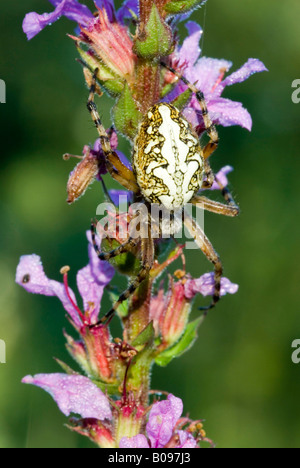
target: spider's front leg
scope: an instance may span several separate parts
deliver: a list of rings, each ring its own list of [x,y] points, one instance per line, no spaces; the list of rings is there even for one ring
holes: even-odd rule
[[[195,205],[200,208],[218,214],[222,214],[228,216],[235,217],[239,215],[240,211],[239,207],[235,201],[233,196],[228,188],[224,186],[218,178],[214,174],[208,162],[209,161],[205,161],[205,175],[206,177],[202,184],[201,190],[202,189],[206,190],[211,188],[215,181],[218,185],[223,197],[227,204],[225,205],[221,203],[211,200],[204,196],[195,195],[191,201]]]
[[[200,308],[204,311],[204,315],[218,303],[220,299],[221,293],[221,281],[223,273],[223,269],[221,261],[219,256],[216,252],[211,243],[200,226],[185,212],[184,217],[184,223],[187,229],[191,235],[194,239],[196,244],[202,251],[206,257],[214,266],[214,283],[215,281],[213,297],[211,304],[207,307]]]
[[[121,161],[116,152],[113,151],[110,144],[110,139],[101,121],[101,119],[95,103],[95,96],[97,89],[97,81],[98,69],[96,69],[91,81],[90,91],[87,106],[99,134],[101,147],[104,154],[107,169],[113,178],[119,182],[123,187],[136,193],[140,192],[137,184],[136,179],[132,171],[125,166]]]

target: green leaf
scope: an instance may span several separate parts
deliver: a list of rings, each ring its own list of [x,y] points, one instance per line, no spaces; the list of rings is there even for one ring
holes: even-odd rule
[[[132,344],[133,347],[136,347],[141,346],[154,340],[154,331],[153,322],[150,322],[146,328],[135,338]]]
[[[141,114],[137,107],[136,101],[134,99],[128,84],[125,84],[124,90],[119,99],[117,103],[113,109],[113,116],[114,122],[116,129],[124,135],[128,137],[133,140],[137,132],[138,126],[141,119]]]
[[[186,13],[195,8],[201,6],[206,3],[207,0],[173,0],[169,2],[164,7],[166,12],[173,15],[178,14],[182,14]]]
[[[134,51],[140,58],[149,59],[157,58],[168,55],[172,52],[173,46],[173,36],[170,28],[162,18],[154,2],[153,4],[149,18],[142,33],[136,39],[134,45]]]
[[[66,374],[71,375],[79,375],[79,373],[75,371],[69,366],[65,363],[59,359],[58,358],[54,358],[58,365],[64,370]]]
[[[140,270],[140,263],[139,259],[130,252],[124,253],[113,258],[108,261],[116,270],[122,274],[129,276],[135,276]],[[101,247],[102,251],[106,253],[110,252],[120,246],[120,243],[114,239],[106,238],[102,241]]]
[[[172,347],[164,351],[156,357],[155,362],[160,366],[164,367],[173,359],[180,356],[190,348],[193,344],[197,337],[197,330],[204,318],[200,317],[192,322],[188,324],[185,331],[179,341]]]
[[[191,98],[193,93],[192,92],[190,89],[188,89],[182,93],[178,96],[172,101],[172,105],[173,105],[180,111],[182,111],[187,105]]]
[[[99,82],[107,92],[109,94],[114,97],[121,94],[124,89],[124,81],[118,77],[106,66],[100,61],[96,59],[79,46],[78,45],[77,49],[84,63],[93,74],[97,67],[99,71],[97,77]]]
[[[125,301],[118,307],[117,312],[119,316],[119,317],[124,318],[128,316],[128,301]],[[110,298],[112,302],[112,304],[115,304],[119,298],[120,294],[120,293],[114,290],[110,290],[109,293]]]
[[[94,384],[98,387],[105,393],[107,392],[110,395],[119,395],[120,393],[119,388],[119,384],[108,384],[104,382],[97,380],[91,379]]]

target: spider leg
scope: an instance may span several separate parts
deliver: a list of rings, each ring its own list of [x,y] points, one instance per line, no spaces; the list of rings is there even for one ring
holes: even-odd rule
[[[226,202],[227,202],[228,206],[232,207],[233,210],[236,210],[236,214],[235,216],[239,214],[240,210],[239,206],[236,203],[233,196],[228,188],[223,185],[219,179],[215,176],[215,180],[217,184],[218,184],[221,191],[222,195]]]
[[[99,259],[103,261],[107,261],[120,255],[127,252],[138,245],[139,239],[135,239],[131,237],[123,244],[118,247],[110,252],[104,253],[106,252],[101,252],[96,240],[96,224],[92,223],[91,227],[92,241],[93,246],[96,253]]]
[[[217,183],[221,191],[223,197],[228,205],[224,205],[217,202],[214,202],[204,197],[197,195],[193,197],[192,203],[196,205],[199,204],[199,208],[203,208],[209,211],[219,214],[223,214],[227,216],[236,216],[240,213],[240,209],[235,201],[233,196],[228,188],[223,185],[220,180],[216,177],[211,168],[208,161],[206,159],[205,164],[205,170],[206,180],[204,180],[201,189],[210,189],[215,181]],[[222,212],[222,207],[224,208],[224,212]]]
[[[113,178],[116,180],[127,189],[136,193],[139,192],[139,188],[137,184],[136,179],[132,171],[123,164],[117,154],[112,150],[109,137],[101,121],[101,119],[95,103],[95,94],[98,88],[97,81],[98,69],[96,69],[91,82],[90,91],[87,106],[99,134],[101,147],[105,157],[107,169]]]
[[[224,204],[210,199],[204,196],[203,196],[195,195],[191,201],[192,205],[193,204],[199,208],[209,211],[216,214],[221,214],[226,216],[235,217],[239,215],[239,207],[236,205],[233,206]]]
[[[214,249],[211,243],[200,226],[185,212],[184,223],[186,227],[194,239],[197,245],[202,251],[206,257],[214,266],[214,281],[215,281],[213,297],[211,304],[207,307],[200,309],[204,311],[204,315],[218,303],[220,299],[221,293],[221,280],[223,273],[223,269],[221,261],[218,255]]]
[[[183,76],[179,73],[173,68],[161,62],[161,66],[162,66],[170,71],[182,81],[195,95],[199,103],[201,110],[205,128],[210,140],[207,144],[203,149],[203,153],[204,159],[208,159],[217,148],[219,143],[219,138],[217,130],[210,117],[204,95],[195,85],[191,83]]]
[[[125,292],[121,295],[117,301],[111,309],[100,321],[95,324],[90,326],[91,329],[98,326],[105,324],[107,325],[111,320],[119,307],[122,303],[131,297],[143,282],[148,277],[154,262],[154,243],[150,235],[150,230],[148,226],[148,237],[140,237],[141,245],[142,267],[139,274],[133,281]]]

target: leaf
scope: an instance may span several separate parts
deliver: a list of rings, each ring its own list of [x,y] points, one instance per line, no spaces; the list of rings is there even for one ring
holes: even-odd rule
[[[154,340],[154,331],[153,322],[150,322],[147,326],[135,339],[132,344],[133,347],[141,346]]]
[[[58,365],[64,370],[66,374],[71,375],[79,375],[79,373],[75,371],[69,366],[65,363],[59,359],[58,358],[54,358]]]
[[[133,97],[132,93],[127,84],[126,84],[123,91],[114,108],[113,109],[113,117],[115,126],[117,130],[127,137],[133,140],[135,136],[137,131],[138,125],[141,119],[141,115],[139,110],[138,110],[136,102]]]
[[[201,6],[206,3],[207,0],[171,0],[170,2],[166,3],[165,8],[164,6],[166,12],[170,14],[182,14],[186,13],[195,8]]]
[[[168,55],[172,52],[173,44],[173,38],[171,29],[162,18],[155,3],[153,1],[151,12],[142,34],[136,38],[134,45],[134,52],[140,57],[146,59],[151,59]]]
[[[120,318],[124,318],[128,316],[128,301],[123,301],[121,305],[118,307],[117,312]],[[109,290],[109,295],[111,300],[113,304],[116,303],[119,298],[120,294],[120,293],[115,290]]]
[[[189,349],[190,349],[197,337],[197,332],[198,328],[203,321],[203,317],[199,317],[199,318],[192,322],[188,324],[185,331],[179,341],[172,347],[164,351],[156,357],[155,362],[160,366],[164,367],[173,359],[180,356]]]

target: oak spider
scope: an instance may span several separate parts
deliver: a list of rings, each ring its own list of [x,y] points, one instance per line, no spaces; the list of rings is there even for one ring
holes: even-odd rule
[[[229,191],[215,176],[210,167],[209,158],[218,146],[219,140],[217,130],[210,118],[203,93],[172,68],[160,63],[182,80],[195,95],[200,105],[209,142],[202,148],[195,130],[173,105],[161,102],[151,107],[141,123],[135,139],[132,158],[133,172],[123,165],[118,156],[111,148],[109,138],[102,124],[94,99],[97,88],[97,69],[93,75],[87,107],[97,128],[108,171],[123,187],[133,192],[137,199],[142,199],[145,204],[155,203],[173,212],[180,210],[189,202],[202,209],[215,213],[233,217],[239,215],[239,209]],[[109,312],[93,327],[110,321],[119,306],[133,294],[148,276],[154,263],[154,242],[151,236],[151,218],[149,214],[148,221],[140,228],[141,236],[137,239],[130,237],[126,243],[109,253],[102,253],[97,245],[95,225],[92,225],[92,239],[95,250],[99,258],[106,261],[140,245],[141,259],[142,266],[140,272],[129,287],[120,297]],[[202,309],[205,313],[216,305],[220,298],[221,281],[223,270],[221,260],[203,230],[191,216],[184,215],[184,224],[205,256],[214,266],[214,277],[215,283],[213,299],[208,307]],[[220,203],[197,194],[200,189],[209,189],[215,180],[218,184],[227,205]]]

